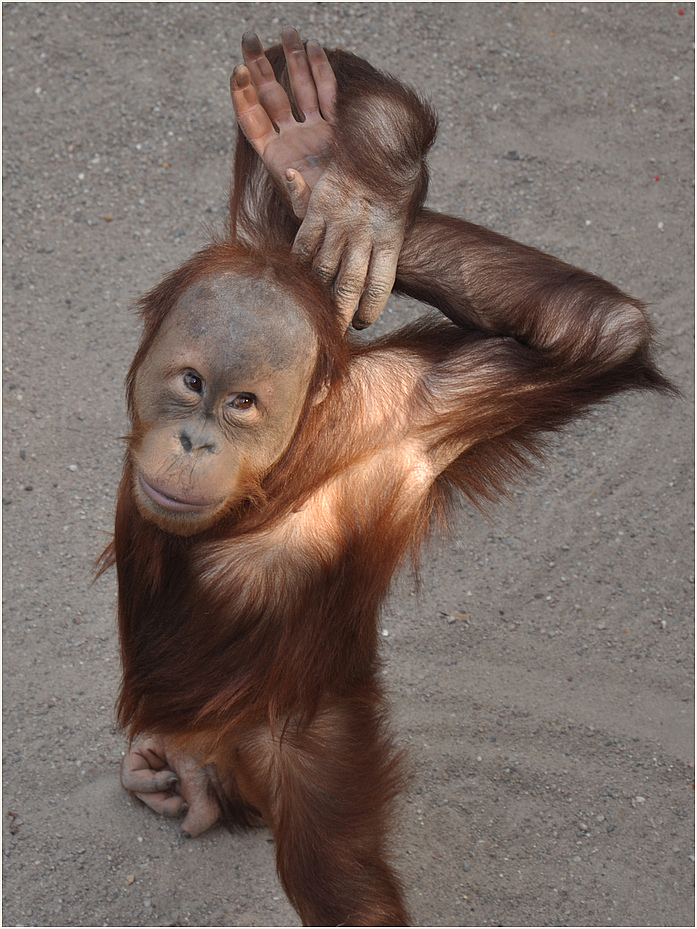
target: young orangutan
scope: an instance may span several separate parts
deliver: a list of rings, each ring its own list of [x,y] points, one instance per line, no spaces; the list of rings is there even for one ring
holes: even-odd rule
[[[194,256],[141,301],[145,330],[127,381],[132,428],[118,503],[113,554],[117,565],[123,670],[118,719],[135,740],[122,768],[122,784],[159,813],[185,814],[182,830],[195,836],[221,818],[231,826],[266,822],[274,835],[280,879],[305,925],[397,926],[409,923],[399,882],[388,862],[386,844],[391,802],[400,785],[400,762],[392,747],[378,671],[378,616],[395,571],[421,542],[456,490],[476,499],[496,495],[540,453],[543,436],[621,389],[669,387],[650,360],[651,329],[640,304],[609,283],[471,223],[422,209],[428,181],[424,158],[435,134],[435,117],[414,93],[347,52],[327,52],[286,29],[282,46],[265,53],[255,35],[242,40],[246,65],[233,75],[232,96],[240,125],[229,237]],[[393,286],[441,311],[441,319],[429,318],[363,346],[344,336],[350,321],[360,328],[377,319]]]

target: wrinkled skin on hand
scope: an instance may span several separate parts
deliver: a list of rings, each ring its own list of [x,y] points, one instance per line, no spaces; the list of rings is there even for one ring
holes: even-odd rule
[[[374,201],[367,187],[360,191],[355,183],[349,184],[340,169],[331,164],[317,183],[310,200],[305,218],[296,237],[293,250],[312,263],[315,273],[326,283],[333,284],[336,306],[348,326],[351,321],[356,329],[366,328],[376,321],[386,304],[395,281],[397,264],[406,230],[407,215]]]
[[[239,126],[267,167],[298,218],[303,220],[294,244],[294,251],[307,260],[325,283],[333,284],[336,306],[346,324],[361,329],[373,324],[383,310],[394,284],[398,259],[407,227],[409,197],[384,196],[346,171],[334,158],[333,146],[337,116],[337,83],[324,50],[315,42],[307,42],[307,50],[294,28],[283,31],[283,44],[293,95],[305,122],[296,121],[288,96],[275,77],[258,37],[247,33],[241,44],[246,65],[235,70],[231,80],[231,94]],[[420,176],[417,169],[414,173],[415,184]]]
[[[163,737],[147,737],[134,743],[122,761],[121,770],[121,785],[157,813],[173,817],[185,815],[180,827],[183,833],[191,837],[201,834],[217,822],[221,815],[220,807],[209,791],[209,775],[192,757],[176,751]]]

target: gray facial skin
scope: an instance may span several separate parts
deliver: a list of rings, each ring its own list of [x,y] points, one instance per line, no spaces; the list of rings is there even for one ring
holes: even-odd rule
[[[140,438],[134,450],[137,461],[136,498],[144,515],[171,531],[189,534],[211,524],[243,493],[245,480],[262,476],[287,448],[298,422],[316,360],[317,344],[313,329],[298,306],[283,292],[269,282],[221,274],[195,284],[183,294],[164,323],[135,380],[135,404]]]

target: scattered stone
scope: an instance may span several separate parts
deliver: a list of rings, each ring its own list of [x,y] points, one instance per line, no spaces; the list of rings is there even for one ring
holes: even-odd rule
[[[452,624],[459,620],[460,620],[466,623],[469,621],[469,615],[460,612],[454,611],[450,613],[443,611],[439,611],[440,615],[445,619],[447,623]]]

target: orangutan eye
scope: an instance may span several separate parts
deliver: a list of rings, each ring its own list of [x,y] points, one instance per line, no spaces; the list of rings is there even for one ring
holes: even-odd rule
[[[245,393],[235,396],[229,405],[235,410],[244,411],[252,409],[256,404],[256,398],[254,395]]]
[[[203,388],[203,379],[195,373],[189,372],[183,376],[184,383],[187,388],[195,392],[200,393]]]

